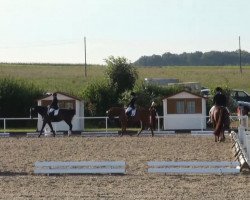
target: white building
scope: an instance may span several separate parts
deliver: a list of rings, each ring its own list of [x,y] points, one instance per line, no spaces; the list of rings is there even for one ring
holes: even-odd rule
[[[84,130],[84,119],[79,119],[79,117],[84,117],[84,101],[78,98],[64,93],[58,92],[57,91],[57,96],[59,107],[60,108],[71,109],[75,109],[76,113],[72,121],[73,128],[71,129],[74,131],[80,131]],[[56,131],[67,131],[69,130],[69,126],[63,121],[59,122],[52,123],[53,127]],[[39,106],[46,106],[50,105],[53,99],[53,95],[52,94],[37,100]],[[39,114],[38,119],[39,117],[37,127],[40,132],[42,125],[42,118]],[[44,130],[50,130],[49,126],[47,125],[46,125]]]
[[[176,94],[165,98],[163,100],[163,114],[164,118],[163,122],[164,126],[164,130],[197,130],[206,129],[206,99],[203,97],[186,91],[182,91],[182,92]]]

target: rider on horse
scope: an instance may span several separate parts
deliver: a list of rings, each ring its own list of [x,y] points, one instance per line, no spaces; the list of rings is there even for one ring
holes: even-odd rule
[[[132,99],[131,99],[125,112],[127,116],[134,116],[135,114],[135,103],[137,99],[136,94],[133,92],[131,92],[131,95]]]
[[[48,112],[49,116],[55,116],[55,111],[59,109],[57,95],[57,93],[53,93],[53,98],[52,102],[49,107],[49,114]]]
[[[216,87],[215,91],[216,93],[214,97],[213,98],[213,104],[214,104],[211,108],[209,112],[209,116],[210,118],[208,122],[209,123],[213,123],[212,114],[215,108],[215,106],[217,106],[224,107],[226,110],[228,114],[227,116],[228,116],[227,122],[228,120],[228,123],[230,119],[229,118],[229,111],[227,107],[227,99],[226,95],[222,93],[222,88],[220,87]],[[230,127],[225,127],[228,128]]]

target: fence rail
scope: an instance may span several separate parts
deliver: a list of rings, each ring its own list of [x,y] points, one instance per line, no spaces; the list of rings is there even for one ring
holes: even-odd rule
[[[20,121],[28,121],[41,120],[41,118],[33,118],[27,117],[29,118],[0,118],[0,122],[3,121],[3,128],[0,128],[0,130],[2,129],[4,133],[5,133],[8,128],[7,128],[7,121],[15,121],[13,120]],[[231,122],[233,122],[238,123],[234,126],[237,127],[238,127],[240,123],[243,123],[244,121],[244,127],[248,127],[248,117],[246,116],[240,116],[242,117],[236,116],[230,116]],[[72,119],[81,119],[85,121],[85,120],[89,120],[104,119],[105,121],[105,130],[107,133],[109,128],[108,123],[108,117],[104,116],[99,116],[101,117],[75,117]],[[157,116],[157,126],[156,130],[159,131],[163,130],[163,122],[166,117],[162,116]],[[207,119],[208,121],[209,116],[205,116],[207,117],[200,117],[201,127],[200,125],[200,130],[204,131],[204,119],[206,123]],[[82,128],[85,129],[85,128],[86,127]],[[9,128],[9,129],[13,129],[11,128]],[[176,118],[175,116],[174,118]],[[82,131],[84,131],[83,129]],[[168,117],[169,119],[169,116]]]

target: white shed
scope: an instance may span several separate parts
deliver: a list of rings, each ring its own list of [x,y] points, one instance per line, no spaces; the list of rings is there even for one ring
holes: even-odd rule
[[[204,97],[185,91],[176,94],[165,98],[164,97],[163,102],[164,130],[197,130],[206,129],[206,100]]]
[[[57,92],[57,100],[58,98],[59,110],[60,108],[71,109],[75,109],[76,113],[72,121],[73,128],[71,129],[74,131],[80,131],[84,130],[84,119],[79,119],[79,117],[84,117],[84,101],[74,96],[66,94],[61,92]],[[63,121],[59,122],[52,123],[53,127],[56,131],[68,131],[69,129],[68,125]],[[53,95],[52,94],[37,100],[39,106],[46,106],[50,105],[53,99]],[[39,117],[37,125],[38,130],[41,130],[42,124],[42,118],[39,114],[38,119]],[[48,125],[47,126],[46,124],[45,129],[50,129]]]

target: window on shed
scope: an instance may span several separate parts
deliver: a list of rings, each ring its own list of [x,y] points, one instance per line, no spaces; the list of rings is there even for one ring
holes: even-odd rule
[[[168,99],[167,107],[168,113],[169,114],[189,114],[202,113],[202,99],[200,98],[191,98],[189,99]]]
[[[181,114],[185,113],[185,101],[181,100],[180,101],[176,101],[176,112],[177,114]]]
[[[71,100],[61,100],[63,101],[59,101],[59,108],[70,109],[75,109],[75,101]]]
[[[188,101],[190,100],[187,100],[186,107],[186,113],[191,113],[189,114],[194,113],[195,113],[195,101],[194,100]]]

